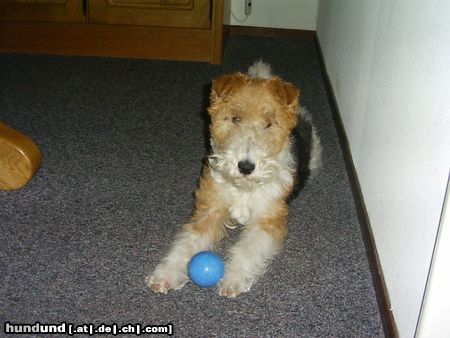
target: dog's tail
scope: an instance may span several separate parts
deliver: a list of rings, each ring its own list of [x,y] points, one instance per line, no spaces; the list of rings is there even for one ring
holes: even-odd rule
[[[255,78],[259,78],[268,79],[272,77],[271,68],[269,64],[265,63],[260,59],[256,61],[248,68],[248,73],[250,77]]]
[[[312,130],[312,143],[309,167],[311,174],[312,178],[316,176],[322,163],[322,149],[320,137],[318,135],[315,127],[313,125]]]
[[[309,140],[310,146],[309,157],[309,161],[308,165],[311,177],[315,177],[322,163],[322,150],[321,141],[311,117],[310,113],[308,111],[305,107],[301,106],[298,112],[300,123],[307,123],[310,127],[310,135]]]

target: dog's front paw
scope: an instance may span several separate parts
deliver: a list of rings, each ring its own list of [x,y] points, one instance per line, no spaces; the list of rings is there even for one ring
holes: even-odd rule
[[[243,279],[239,278],[235,278],[231,277],[232,278],[225,277],[225,278],[219,285],[219,294],[226,297],[230,298],[234,298],[242,293],[248,292],[250,289],[253,283]]]
[[[171,283],[169,281],[165,280],[156,281],[152,276],[151,276],[147,278],[147,284],[152,291],[156,293],[160,293],[167,294],[171,287]]]
[[[182,271],[178,271],[174,270],[170,271],[167,270],[163,271],[157,268],[154,273],[148,277],[147,277],[146,281],[148,286],[153,292],[166,294],[170,290],[176,290],[181,289],[185,285],[188,280],[186,273]]]

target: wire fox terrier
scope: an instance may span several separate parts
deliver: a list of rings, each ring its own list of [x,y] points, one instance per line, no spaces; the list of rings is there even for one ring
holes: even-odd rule
[[[280,250],[287,233],[288,201],[304,183],[307,177],[317,169],[320,163],[320,141],[308,115],[299,106],[299,90],[293,85],[271,74],[270,66],[258,60],[249,69],[248,74],[236,73],[219,77],[213,81],[208,111],[211,119],[210,131],[211,153],[205,162],[199,186],[195,193],[195,207],[190,222],[182,226],[169,252],[146,281],[153,292],[166,293],[170,290],[182,288],[188,280],[187,265],[191,257],[199,251],[208,250],[226,235],[228,228],[243,227],[241,238],[231,249],[225,268],[224,278],[219,282],[219,295],[233,297],[249,291],[259,276],[263,274],[271,260]]]

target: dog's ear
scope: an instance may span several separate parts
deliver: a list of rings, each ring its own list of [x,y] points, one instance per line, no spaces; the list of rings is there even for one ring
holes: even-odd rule
[[[287,114],[286,115],[287,121],[292,128],[296,126],[297,120],[297,112],[299,108],[299,100],[300,92],[298,88],[292,84],[284,81],[278,77],[274,77],[269,81],[267,85],[273,96],[284,106],[284,110]]]
[[[213,80],[212,88],[210,98],[212,102],[218,101],[216,100],[220,99],[225,100],[239,88],[248,82],[248,76],[238,72],[233,74],[225,75]]]
[[[274,96],[283,104],[287,107],[292,109],[296,111],[299,105],[299,97],[300,93],[298,88],[292,84],[284,81],[278,77],[274,77],[268,82],[268,87]]]

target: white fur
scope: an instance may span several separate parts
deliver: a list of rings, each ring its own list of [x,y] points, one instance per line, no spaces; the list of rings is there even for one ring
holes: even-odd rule
[[[181,289],[189,279],[187,272],[187,264],[193,255],[201,251],[210,249],[212,244],[210,237],[206,234],[201,234],[186,230],[179,233],[167,255],[155,269],[153,273],[147,279],[147,283],[151,288],[158,284],[159,290],[153,290],[162,293],[167,293],[169,289]]]
[[[253,190],[259,185],[264,185],[274,181],[283,186],[287,186],[291,185],[293,181],[292,177],[295,169],[295,163],[290,150],[290,145],[283,150],[278,156],[274,157],[270,156],[263,142],[264,134],[258,126],[239,129],[229,140],[226,148],[219,151],[216,147],[213,140],[211,138],[211,144],[213,152],[208,158],[210,166],[213,170],[213,176],[217,182],[227,182],[238,188],[242,191],[248,190],[249,191]],[[245,160],[249,160],[257,165],[251,175],[246,176],[241,173],[238,168],[238,162]]]
[[[312,177],[315,177],[322,163],[322,150],[320,138],[317,133],[317,131],[315,127],[313,125],[312,130],[312,144],[310,160],[309,165],[310,172]]]
[[[283,192],[283,188],[288,187],[293,184],[294,162],[290,150],[286,149],[275,158],[262,157],[255,160],[256,165],[255,170],[251,175],[247,176],[242,175],[237,168],[237,164],[241,158],[235,155],[231,152],[226,152],[225,156],[215,155],[211,165],[212,169],[212,176],[219,186],[221,195],[227,202],[230,205],[229,212],[232,218],[241,224],[247,224],[258,219],[265,214],[273,201],[280,198]],[[258,154],[259,150],[254,150],[253,153]]]
[[[259,78],[268,79],[272,77],[273,76],[272,74],[270,65],[265,63],[261,60],[259,60],[254,62],[254,64],[249,67],[248,72],[249,75],[254,78],[259,77]]]
[[[317,133],[317,131],[312,121],[311,115],[307,109],[303,106],[301,106],[298,112],[298,116],[304,121],[308,122],[312,127],[312,142],[310,159],[309,166],[311,177],[315,177],[322,163],[322,150],[320,138]]]
[[[233,297],[241,293],[248,292],[259,276],[263,274],[271,260],[278,252],[281,247],[268,233],[257,226],[250,225],[244,231],[243,235],[238,243],[231,249],[230,258],[225,268],[225,276],[219,286],[219,293],[224,296]]]

